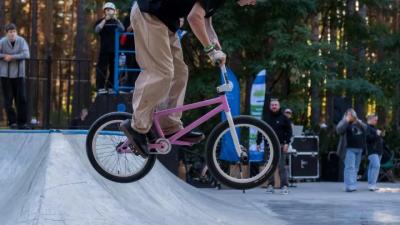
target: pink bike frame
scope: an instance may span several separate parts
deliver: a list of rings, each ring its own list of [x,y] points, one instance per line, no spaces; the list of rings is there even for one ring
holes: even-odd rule
[[[224,93],[218,97],[211,99],[199,102],[181,106],[176,108],[170,109],[154,112],[153,116],[154,126],[157,132],[160,137],[165,138],[165,135],[162,130],[159,122],[160,118],[168,115],[174,113],[182,112],[203,107],[214,105],[218,105],[218,106],[201,117],[193,122],[183,129],[178,132],[168,139],[172,145],[190,146],[194,144],[190,142],[180,141],[179,138],[180,138],[208,120],[219,113],[224,111],[227,119],[234,144],[238,156],[240,156],[242,152],[236,131],[228,102],[225,93],[227,91],[231,91],[233,87],[229,81],[227,75],[227,71],[225,66],[221,66],[221,72],[225,83],[217,88],[218,93]],[[162,144],[149,144],[150,149],[162,148]]]
[[[182,106],[176,108],[159,111],[154,113],[153,119],[154,121],[154,125],[159,136],[164,138],[165,136],[161,128],[159,121],[161,117],[166,116],[173,113],[182,112],[212,105],[219,104],[218,106],[201,117],[190,124],[186,127],[175,134],[172,137],[168,138],[172,145],[178,145],[189,146],[193,144],[189,142],[179,141],[178,139],[184,135],[205,122],[214,116],[223,111],[228,114],[230,111],[229,105],[225,94],[220,96],[212,99],[199,102]]]

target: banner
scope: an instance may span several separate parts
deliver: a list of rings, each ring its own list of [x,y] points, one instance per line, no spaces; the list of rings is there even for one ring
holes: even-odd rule
[[[259,72],[256,76],[255,80],[253,82],[251,90],[250,101],[250,115],[259,119],[262,119],[262,116],[265,99],[266,79],[267,73],[265,69]],[[250,161],[255,161],[255,162],[263,160],[264,156],[263,150],[257,151],[256,145],[257,131],[254,129],[250,129],[249,140]],[[263,142],[261,145],[261,149],[263,149]]]

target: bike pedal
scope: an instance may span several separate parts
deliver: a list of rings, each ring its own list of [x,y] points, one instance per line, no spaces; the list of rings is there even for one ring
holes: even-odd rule
[[[130,144],[129,146],[134,154],[137,156],[140,156],[145,159],[146,158],[149,156],[147,154],[142,152],[142,151],[136,149],[133,145],[134,144]]]

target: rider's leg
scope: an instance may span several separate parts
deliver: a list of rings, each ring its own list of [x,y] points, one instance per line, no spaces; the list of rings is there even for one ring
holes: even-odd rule
[[[174,108],[183,105],[185,96],[186,89],[188,78],[188,70],[187,66],[184,61],[183,56],[181,45],[179,39],[176,34],[171,32],[169,39],[170,43],[170,47],[173,58],[174,74],[169,91],[169,93],[163,101],[157,108],[158,111],[163,109]],[[181,120],[182,112],[177,112],[164,117],[160,118],[160,125],[166,135],[170,134],[175,133],[183,128]]]
[[[170,45],[172,56],[173,56],[174,74],[169,93],[166,97],[161,104],[158,105],[157,110],[160,110],[172,108],[183,105],[185,96],[186,88],[188,80],[188,70],[187,66],[184,61],[183,54],[179,38],[171,32],[170,35]],[[164,117],[160,118],[160,125],[163,131],[167,137],[177,132],[183,128],[181,118],[182,114],[181,112],[177,112]],[[189,132],[179,139],[183,141],[194,142],[199,142],[204,139],[204,134],[199,132]]]
[[[126,127],[126,123],[122,124],[124,132],[131,140],[142,148],[147,148],[145,134],[148,133],[152,125],[153,113],[156,107],[164,97],[168,94],[173,75],[173,59],[171,51],[169,38],[170,32],[166,26],[157,18],[146,13],[142,13],[136,4],[132,9],[132,13],[133,19],[132,23],[135,31],[135,45],[137,53],[136,58],[138,63],[142,70],[136,82],[136,86],[134,92],[132,101],[133,111],[133,116],[131,126],[135,132]],[[148,149],[141,149],[145,151]]]
[[[142,69],[137,81],[132,101],[133,111],[133,116],[132,127],[137,131],[144,134],[148,132],[152,125],[152,119],[153,113],[156,107],[161,101],[168,94],[173,76],[173,58],[171,53],[169,37],[171,32],[161,21],[147,13],[142,13],[137,7],[133,22],[135,33],[135,44],[137,53],[136,57],[139,65]]]

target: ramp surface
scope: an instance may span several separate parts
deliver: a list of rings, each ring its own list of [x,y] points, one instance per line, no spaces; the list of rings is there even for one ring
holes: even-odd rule
[[[18,224],[25,225],[96,225],[169,224],[173,225],[188,224],[227,224],[231,225],[266,224],[285,224],[267,207],[259,208],[250,201],[233,201],[229,199],[218,198],[194,188],[181,181],[165,169],[161,164],[157,163],[151,172],[142,180],[128,184],[121,184],[108,181],[97,174],[88,162],[85,151],[85,135],[72,135],[57,133],[43,133],[39,134],[35,133],[0,133],[0,218],[1,224],[10,225]]]

